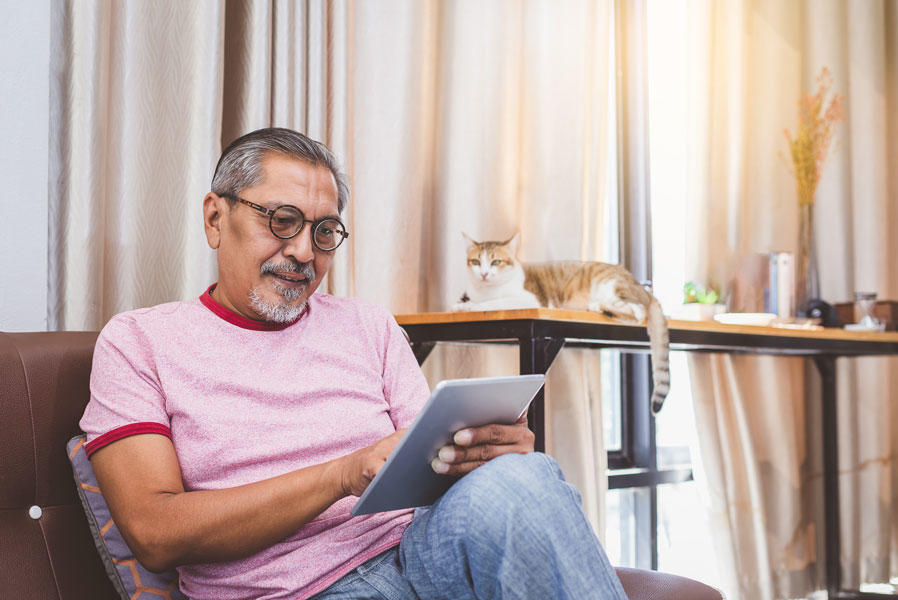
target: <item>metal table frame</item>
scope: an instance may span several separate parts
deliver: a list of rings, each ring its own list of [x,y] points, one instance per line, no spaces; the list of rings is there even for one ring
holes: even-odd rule
[[[837,439],[836,358],[898,354],[898,334],[843,334],[838,331],[827,337],[788,330],[670,322],[671,349],[698,352],[734,353],[802,356],[812,359],[822,378],[823,478],[824,491],[826,588],[829,598],[869,600],[895,599],[895,595],[871,593],[842,589],[840,559],[841,552],[837,445],[824,442]],[[583,346],[645,352],[648,348],[648,339],[644,327],[621,324],[591,313],[571,320],[571,312],[546,309],[532,309],[496,313],[438,313],[415,315],[398,315],[397,320],[407,333],[419,363],[423,363],[437,342],[491,342],[502,341],[519,345],[520,374],[546,373],[563,346]],[[536,438],[536,450],[544,450],[545,409],[542,389],[532,403],[528,417]]]

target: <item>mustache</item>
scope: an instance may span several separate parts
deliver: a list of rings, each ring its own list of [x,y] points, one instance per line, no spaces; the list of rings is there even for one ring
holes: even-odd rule
[[[316,273],[312,263],[301,263],[294,261],[276,262],[270,261],[262,264],[260,271],[261,275],[274,272],[291,272],[300,274],[306,276],[310,282],[316,279]]]

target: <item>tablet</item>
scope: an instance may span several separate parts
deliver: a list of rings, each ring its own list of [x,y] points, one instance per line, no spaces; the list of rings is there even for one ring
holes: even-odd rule
[[[526,411],[532,399],[544,384],[545,376],[539,374],[518,376],[449,380],[439,382],[421,411],[351,511],[352,516],[429,505],[436,501],[459,478],[434,472],[431,465],[440,448],[448,443],[454,433],[461,429],[495,423],[512,424]]]

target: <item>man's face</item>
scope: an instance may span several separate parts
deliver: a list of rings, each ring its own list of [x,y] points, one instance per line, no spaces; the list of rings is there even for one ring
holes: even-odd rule
[[[311,237],[312,223],[306,223],[297,235],[289,239],[279,239],[269,230],[269,216],[239,202],[232,208],[224,198],[210,192],[204,200],[205,230],[210,247],[218,249],[219,282],[212,296],[222,305],[250,319],[290,321],[298,315],[329,269],[334,253],[322,251],[313,245]],[[338,218],[337,186],[330,170],[278,154],[266,155],[262,162],[264,177],[261,183],[241,191],[240,197],[269,209],[288,204],[301,210],[307,220],[314,221],[328,217]]]

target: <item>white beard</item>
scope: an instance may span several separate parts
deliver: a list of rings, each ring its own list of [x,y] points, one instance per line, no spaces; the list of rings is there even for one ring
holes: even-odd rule
[[[285,288],[275,285],[275,288],[279,295],[283,297],[284,301],[276,304],[270,303],[262,299],[256,288],[252,289],[249,294],[250,303],[255,311],[269,321],[277,323],[289,323],[297,320],[307,306],[307,300],[298,305],[291,304],[290,302],[298,298],[302,291],[297,289]]]

